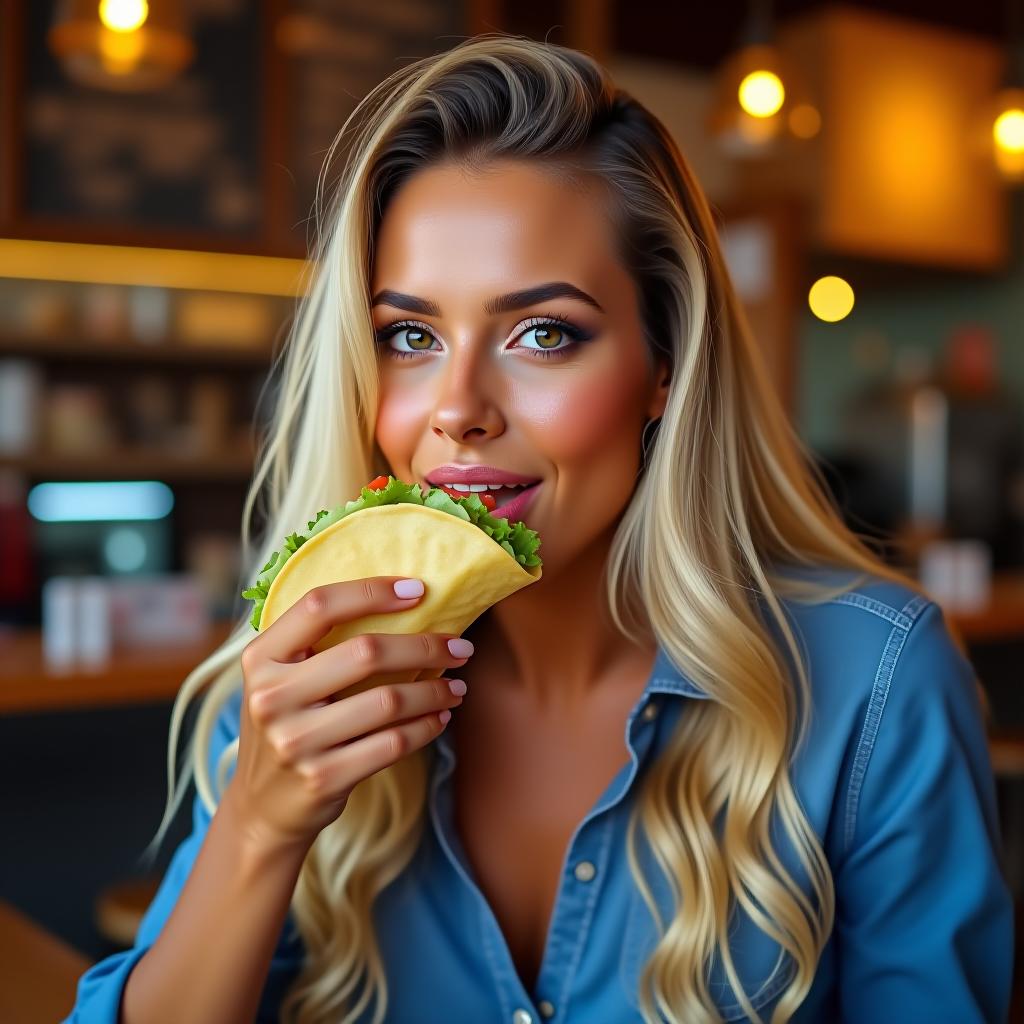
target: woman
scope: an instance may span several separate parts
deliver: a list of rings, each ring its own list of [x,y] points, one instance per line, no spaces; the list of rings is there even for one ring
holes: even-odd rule
[[[317,268],[286,349],[273,429],[247,499],[243,541],[258,492],[267,493],[268,527],[252,568],[316,508],[344,502],[376,473],[449,486],[474,465],[540,480],[524,519],[543,538],[544,578],[492,608],[466,631],[473,657],[443,634],[354,640],[315,655],[310,648],[337,620],[408,606],[387,577],[315,590],[254,640],[247,622],[185,681],[171,721],[171,763],[185,704],[211,681],[193,732],[194,832],[177,851],[131,950],[105,959],[82,978],[72,1021],[140,1021],[467,1022],[925,1021],[1002,1021],[1009,1005],[1013,906],[1000,870],[994,790],[974,675],[934,604],[844,528],[775,398],[726,272],[705,197],[665,128],[582,53],[523,39],[487,34],[395,72],[355,112],[344,170],[315,253]],[[328,701],[330,694],[379,670],[429,665],[448,671],[443,679]]]

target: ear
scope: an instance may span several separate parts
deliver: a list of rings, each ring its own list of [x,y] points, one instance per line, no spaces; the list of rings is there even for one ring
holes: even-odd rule
[[[661,357],[657,360],[655,373],[656,387],[651,396],[647,412],[648,418],[658,418],[663,415],[666,404],[671,381],[671,367],[666,357]]]

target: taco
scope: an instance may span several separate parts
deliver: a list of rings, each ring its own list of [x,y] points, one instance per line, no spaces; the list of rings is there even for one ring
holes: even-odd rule
[[[362,488],[359,497],[338,508],[320,511],[307,524],[307,534],[291,533],[259,573],[256,583],[241,594],[255,604],[250,622],[259,632],[265,629],[314,586],[378,575],[410,576],[424,580],[425,593],[415,606],[401,611],[368,615],[333,627],[312,649],[317,653],[361,633],[462,632],[492,605],[541,578],[540,539],[526,524],[489,515],[490,509],[475,492],[458,498],[436,486],[424,492],[418,484],[381,476]],[[406,681],[439,674],[435,668],[420,671],[383,674],[345,693],[387,682]]]

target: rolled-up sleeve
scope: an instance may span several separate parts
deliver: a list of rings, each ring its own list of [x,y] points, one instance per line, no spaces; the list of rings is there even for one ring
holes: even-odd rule
[[[857,749],[846,806],[845,854],[834,868],[840,997],[843,1020],[849,1023],[1004,1024],[1008,1015],[1013,967],[1013,901],[1003,874],[995,791],[975,673],[950,636],[938,605],[929,602],[907,631],[894,628],[876,676]]]
[[[212,818],[197,793],[192,804],[192,831],[176,849],[154,897],[141,920],[132,948],[112,955],[95,964],[79,979],[75,1003],[69,1015],[62,1024],[118,1024],[123,991],[130,972],[153,944],[171,913],[190,873],[209,828]],[[290,914],[274,955],[260,1005],[257,1021],[277,1021],[280,1001],[301,964],[302,952],[301,940],[295,935]],[[208,761],[212,772],[221,752],[237,735],[237,699],[232,699],[221,713],[214,727]]]

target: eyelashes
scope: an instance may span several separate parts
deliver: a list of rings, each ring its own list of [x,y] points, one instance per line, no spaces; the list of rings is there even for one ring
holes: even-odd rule
[[[591,339],[592,334],[571,323],[562,315],[553,315],[541,314],[524,322],[524,329],[516,336],[517,340],[534,329],[549,326],[557,328],[571,339],[570,344],[551,349],[525,348],[533,357],[545,359],[562,357],[576,349],[578,345]],[[436,336],[424,323],[403,319],[375,332],[378,345],[382,347],[386,355],[399,358],[407,358],[415,356],[419,352],[435,351],[431,349],[422,349],[407,351],[396,349],[386,343],[390,338],[406,329],[414,329],[436,340]]]

